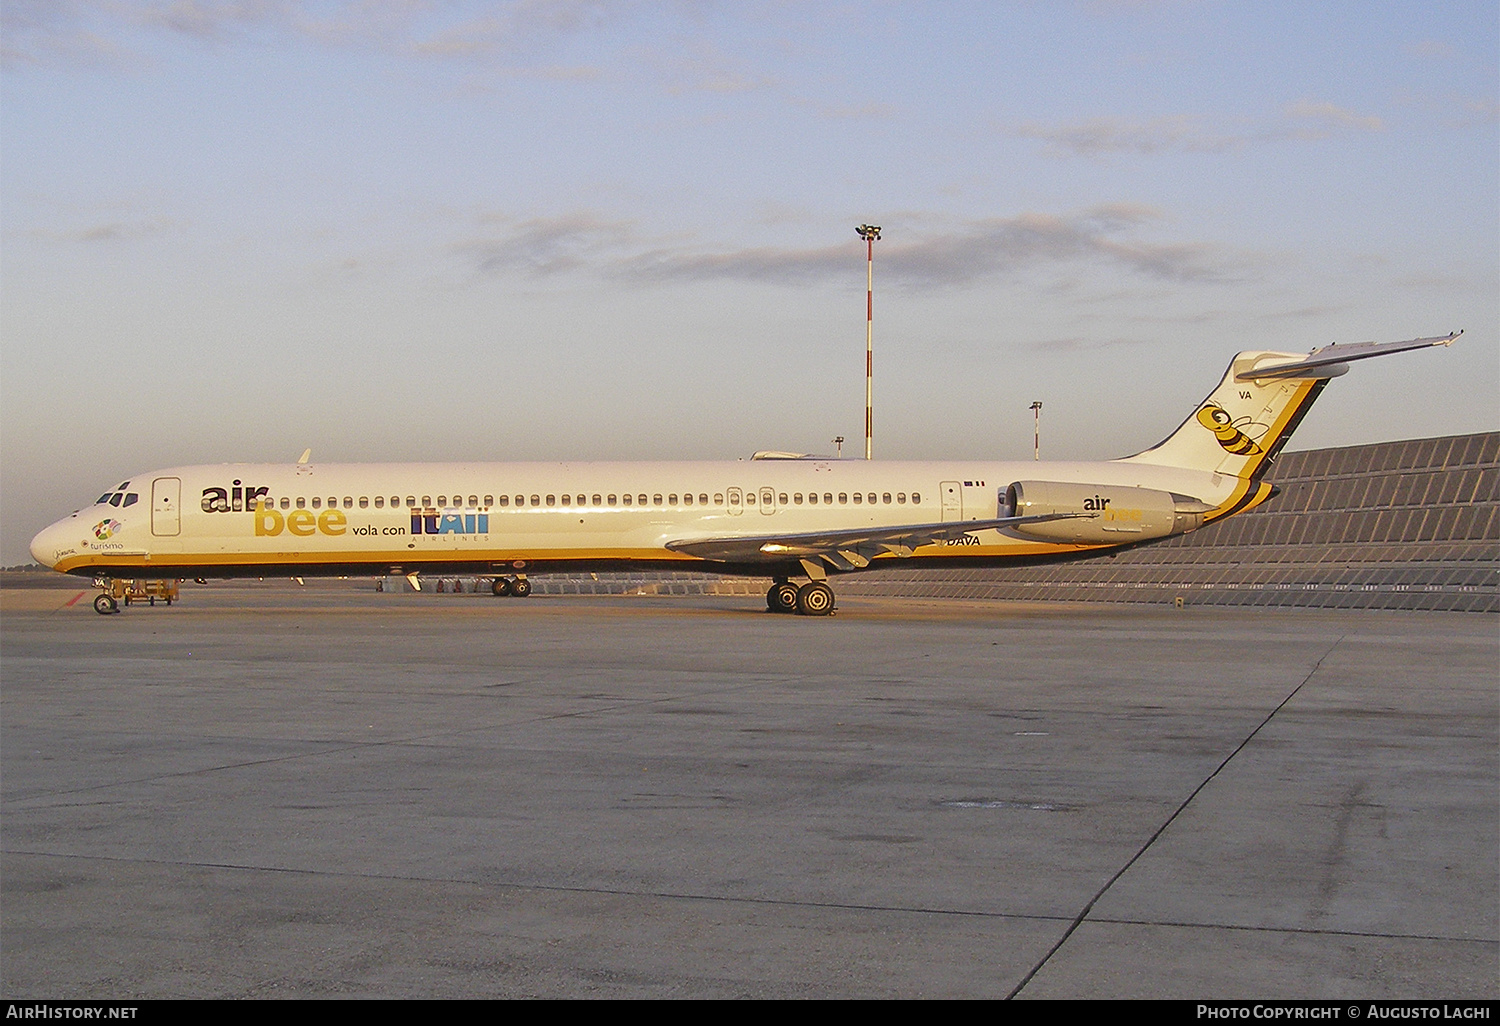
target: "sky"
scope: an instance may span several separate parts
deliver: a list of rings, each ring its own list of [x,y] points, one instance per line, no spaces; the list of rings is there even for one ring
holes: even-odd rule
[[[33,533],[129,477],[183,463],[293,461],[309,446],[316,462],[430,460],[737,459],[759,449],[863,452],[866,253],[855,226],[880,224],[874,264],[875,458],[1030,459],[1034,401],[1040,401],[1043,458],[1109,459],[1149,447],[1179,425],[1244,348],[1302,352],[1331,343],[1466,333],[1454,346],[1359,364],[1327,390],[1290,444],[1297,449],[1500,429],[1500,6],[1483,3],[1131,0],[906,3],[373,0],[0,0],[0,563],[26,562]]]

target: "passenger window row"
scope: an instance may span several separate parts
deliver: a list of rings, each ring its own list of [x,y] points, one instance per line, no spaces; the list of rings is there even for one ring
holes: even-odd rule
[[[485,496],[468,495],[466,504],[462,495],[438,495],[435,504],[432,495],[405,496],[406,508],[456,508],[466,505],[470,508],[514,507],[559,508],[588,507],[687,507],[711,505],[709,493],[662,494],[628,493],[621,495],[596,493],[591,496],[546,494]],[[267,508],[323,509],[325,502],[328,509],[383,508],[399,509],[403,504],[400,496],[344,497],[299,496],[294,498],[283,496],[278,499],[264,498]],[[823,493],[799,493],[777,493],[776,498],[781,505],[849,505],[852,499],[849,493]],[[906,504],[909,496],[905,493],[872,493],[852,493],[853,504]],[[119,506],[123,497],[118,493],[102,496],[99,502]],[[757,505],[757,492],[745,491],[745,503]],[[724,506],[724,493],[713,493],[712,505]],[[127,506],[137,501],[137,493],[128,493],[122,503]],[[920,494],[913,491],[908,500],[913,504],[920,504]],[[738,496],[731,492],[731,504],[738,504]]]

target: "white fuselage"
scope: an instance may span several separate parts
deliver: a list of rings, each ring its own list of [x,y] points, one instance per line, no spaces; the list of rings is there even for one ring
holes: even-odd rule
[[[31,544],[37,561],[65,573],[117,576],[260,576],[472,570],[493,573],[656,566],[770,574],[772,569],[709,560],[666,548],[668,543],[717,538],[777,536],[996,517],[1008,484],[1030,480],[1151,489],[1194,497],[1222,514],[1247,495],[1247,481],[1217,473],[1122,461],[1094,463],[972,463],[798,459],[681,463],[228,464],[178,467],[138,475],[99,502],[44,529]],[[1004,559],[1082,554],[1102,546],[1046,542],[1007,530],[985,529],[963,538],[920,547],[910,554],[926,560]]]

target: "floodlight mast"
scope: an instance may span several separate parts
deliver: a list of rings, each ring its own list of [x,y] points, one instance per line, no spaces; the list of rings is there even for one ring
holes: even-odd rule
[[[857,234],[867,242],[867,341],[866,386],[865,447],[865,460],[872,460],[873,404],[872,374],[873,366],[873,344],[872,340],[873,312],[873,242],[880,238],[881,226],[863,224],[856,228]]]
[[[1034,461],[1039,461],[1039,416],[1043,405],[1041,401],[1034,401],[1029,408],[1034,412],[1035,420],[1034,449]]]

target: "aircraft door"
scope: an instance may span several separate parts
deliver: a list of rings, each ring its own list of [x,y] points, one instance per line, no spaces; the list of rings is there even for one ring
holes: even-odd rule
[[[962,491],[962,484],[957,481],[945,481],[940,484],[941,506],[941,520],[945,522],[963,520]]]
[[[773,514],[776,510],[776,495],[774,489],[767,487],[760,488],[760,511],[764,514]]]
[[[156,536],[176,536],[180,534],[180,502],[181,480],[176,477],[155,478],[152,487],[152,533]]]

